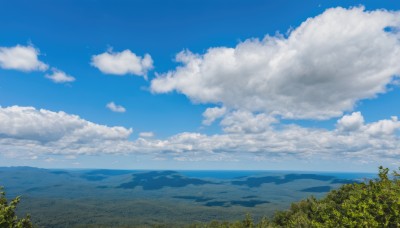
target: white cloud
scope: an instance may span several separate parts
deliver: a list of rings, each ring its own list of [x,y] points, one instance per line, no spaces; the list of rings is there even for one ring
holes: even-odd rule
[[[398,121],[398,117],[394,116],[392,116],[390,120],[382,120],[369,124],[365,126],[365,132],[373,136],[383,136],[392,135],[394,134],[396,130],[400,128],[400,122]]]
[[[205,125],[210,125],[217,119],[223,116],[226,112],[226,108],[224,107],[216,107],[212,108],[207,108],[203,114],[204,119],[202,123]]]
[[[111,102],[107,104],[106,107],[112,111],[115,112],[123,113],[127,111],[126,110],[123,106],[119,105],[117,105],[113,102]]]
[[[139,136],[143,138],[149,138],[154,137],[154,133],[152,132],[143,132],[139,133]]]
[[[346,115],[339,119],[337,123],[337,130],[345,132],[352,132],[356,131],[363,132],[363,134],[369,135],[375,137],[385,137],[389,135],[393,135],[396,130],[400,128],[400,122],[398,121],[398,117],[392,115],[391,119],[381,120],[368,124],[364,124],[364,119],[360,112],[354,112],[350,115]]]
[[[387,86],[394,80],[393,75],[400,75],[400,33],[384,31],[388,27],[400,27],[400,12],[380,10],[367,12],[361,7],[348,9],[338,8],[329,9],[320,15],[308,19],[289,33],[287,38],[280,35],[274,36],[266,36],[263,40],[249,39],[232,48],[226,47],[209,48],[205,54],[195,54],[185,50],[176,56],[176,60],[183,64],[174,70],[158,75],[151,83],[151,90],[155,93],[164,93],[176,91],[185,95],[195,102],[221,104],[226,108],[260,112],[295,119],[327,119],[341,116],[344,111],[352,110],[357,101],[368,98],[372,98],[387,91]]]
[[[44,71],[48,69],[48,65],[42,62],[38,58],[39,54],[40,54],[39,50],[31,46],[25,46],[17,45],[13,47],[0,47],[0,67],[4,69],[9,69],[23,71],[27,72],[34,71]]]
[[[364,119],[360,112],[354,112],[350,115],[346,115],[337,121],[337,128],[342,131],[352,131],[359,130],[364,124]]]
[[[178,160],[208,160],[220,156],[227,156],[234,159],[241,155],[248,158],[254,157],[271,159],[275,158],[286,159],[294,158],[301,159],[311,159],[317,157],[322,160],[327,159],[339,161],[353,159],[358,162],[382,161],[400,157],[400,138],[396,133],[400,128],[400,122],[394,117],[389,120],[382,120],[367,124],[362,123],[359,131],[345,132],[338,129],[330,130],[315,128],[306,128],[295,125],[278,125],[276,120],[264,114],[255,115],[249,112],[235,112],[227,115],[221,122],[225,133],[210,136],[203,134],[187,132],[175,135],[165,140],[153,139],[139,139],[135,142],[136,146],[144,151],[159,151],[165,153],[167,157],[172,157]],[[349,116],[359,116],[358,112]],[[359,119],[363,119],[360,113]]]
[[[46,74],[45,77],[51,80],[56,83],[64,83],[71,82],[75,81],[75,78],[72,76],[68,75],[64,72],[55,68],[52,68],[52,74]]]
[[[110,51],[97,55],[93,55],[91,65],[96,67],[102,72],[106,74],[123,75],[130,74],[147,77],[147,72],[153,68],[153,60],[149,54],[145,54],[144,57],[137,56],[137,55],[129,50],[125,50],[121,52],[114,52]]]
[[[233,48],[223,47],[211,48],[204,54],[196,54],[186,51],[179,53],[176,58],[183,65],[167,73],[158,75],[151,83],[152,91],[158,93],[177,91],[186,95],[194,102],[212,103],[222,107],[208,108],[203,114],[203,125],[209,125],[219,118],[223,133],[209,135],[192,132],[183,132],[164,139],[155,138],[153,132],[141,132],[135,141],[128,140],[133,130],[122,127],[111,127],[90,122],[75,115],[30,107],[13,106],[0,109],[0,153],[4,155],[38,159],[42,156],[57,154],[69,157],[76,157],[80,155],[137,153],[151,154],[156,159],[172,159],[180,161],[233,161],[246,156],[260,160],[280,158],[285,159],[294,157],[301,159],[315,158],[339,160],[352,159],[361,162],[379,161],[385,159],[398,160],[400,154],[399,121],[397,116],[367,124],[360,111],[343,116],[343,112],[351,110],[359,100],[376,97],[379,93],[385,93],[388,85],[398,83],[399,78],[392,77],[400,73],[400,33],[383,31],[388,26],[400,27],[400,13],[381,10],[367,12],[362,8],[343,9],[335,8],[309,19],[290,32],[287,38],[279,35],[273,37],[267,36],[263,40],[249,39]],[[128,50],[117,53],[109,51],[92,57],[92,64],[104,73],[121,75],[130,74],[144,76],[154,67],[150,55],[138,56]],[[32,47],[15,46],[15,50],[11,48],[0,49],[0,63],[2,68],[28,71],[44,70],[49,67],[38,60],[39,51]],[[307,128],[294,124],[279,123],[280,118],[296,118],[324,119],[341,116],[334,129]],[[124,107],[111,102],[106,105],[111,111],[126,112]],[[50,75],[45,76],[59,81],[69,77],[63,72],[58,77]],[[21,61],[11,61],[13,56]],[[24,58],[23,52],[31,54]]]
[[[28,107],[12,106],[13,107],[0,108],[0,142],[1,152],[6,153],[21,153],[22,155],[33,152],[36,153],[61,154],[85,154],[108,153],[122,153],[131,150],[132,146],[127,140],[133,130],[122,127],[110,127],[93,123],[80,118],[79,116],[68,114],[64,112],[54,112],[42,109],[39,110],[32,107]]]
[[[254,115],[250,112],[240,111],[236,111],[228,114],[221,122],[221,125],[224,131],[228,133],[245,133],[245,134],[265,132],[266,130],[271,128],[271,125],[278,122],[276,119],[263,113]]]
[[[122,127],[110,127],[90,122],[74,115],[29,107],[12,106],[0,109],[0,153],[6,157],[33,158],[42,158],[51,155],[72,156],[110,154],[146,154],[158,159],[172,159],[180,161],[236,161],[244,158],[253,159],[279,159],[283,160],[295,158],[304,160],[316,158],[340,161],[351,160],[358,162],[384,161],[388,159],[392,162],[400,157],[400,139],[398,134],[400,123],[396,117],[369,123],[354,120],[364,119],[360,113],[352,113],[338,121],[337,129],[329,130],[317,128],[306,128],[292,124],[280,124],[273,118],[264,114],[253,114],[249,112],[239,111],[226,114],[221,123],[224,132],[219,134],[207,135],[194,132],[184,132],[165,139],[153,138],[151,132],[142,132],[139,138],[133,141],[129,140],[132,130]],[[359,123],[359,130],[352,128],[345,131],[338,129],[344,126],[352,126],[355,122]]]
[[[26,72],[37,71],[44,71],[48,70],[49,66],[38,59],[40,52],[39,50],[32,46],[25,46],[17,45],[13,47],[0,47],[0,67],[4,69],[10,69],[22,71]],[[51,68],[52,74],[46,74],[45,77],[51,80],[56,83],[62,83],[71,82],[75,81],[75,78],[56,68]]]

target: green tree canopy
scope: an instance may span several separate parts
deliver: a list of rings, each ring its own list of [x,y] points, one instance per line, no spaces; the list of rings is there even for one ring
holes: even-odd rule
[[[363,183],[356,183],[343,185],[339,189],[330,191],[323,199],[317,199],[314,197],[310,197],[297,203],[293,203],[287,211],[280,211],[276,212],[272,219],[268,220],[264,218],[258,224],[253,222],[248,215],[245,220],[234,222],[212,222],[203,226],[201,225],[194,225],[194,227],[205,227],[209,228],[230,227],[246,228],[283,227],[317,227],[329,227],[400,227],[400,175],[395,170],[391,176],[388,168],[379,167],[378,179],[370,180]]]
[[[3,228],[32,228],[33,226],[30,220],[30,216],[29,215],[24,218],[19,219],[16,215],[15,210],[20,200],[20,197],[17,197],[9,202],[6,198],[5,193],[5,192],[1,186],[0,188],[0,227]]]

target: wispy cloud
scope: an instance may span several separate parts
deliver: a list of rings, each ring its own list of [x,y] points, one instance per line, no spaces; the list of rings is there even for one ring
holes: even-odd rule
[[[114,102],[109,102],[106,106],[108,109],[114,112],[117,112],[122,113],[126,112],[126,110],[123,106],[115,104]]]
[[[50,74],[46,74],[45,77],[51,80],[55,83],[63,83],[72,82],[76,80],[73,76],[68,75],[64,72],[55,68],[52,68],[52,73]]]

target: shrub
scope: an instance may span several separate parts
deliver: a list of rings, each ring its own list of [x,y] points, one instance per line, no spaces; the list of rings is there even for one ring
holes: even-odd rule
[[[0,227],[9,228],[32,228],[33,226],[30,220],[30,216],[28,215],[24,218],[19,219],[16,215],[15,210],[20,200],[20,197],[17,197],[9,202],[7,200],[5,196],[5,193],[2,187],[0,187]]]
[[[364,183],[356,183],[343,185],[339,189],[330,191],[325,197],[319,200],[312,196],[297,203],[293,203],[287,211],[277,211],[271,220],[264,218],[258,223],[254,223],[250,216],[247,216],[245,220],[236,222],[213,222],[202,227],[207,227],[218,228],[223,227],[258,228],[281,227],[322,227],[400,227],[400,174],[395,171],[390,177],[388,168],[379,167],[379,171],[378,178]]]

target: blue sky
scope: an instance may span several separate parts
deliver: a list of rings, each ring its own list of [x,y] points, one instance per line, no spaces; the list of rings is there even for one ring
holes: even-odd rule
[[[399,134],[399,108],[400,40],[400,4],[394,1],[227,1],[182,1],[23,1],[0,1],[0,166],[19,165],[60,168],[187,169],[272,169],[297,170],[375,171],[378,164],[397,168],[400,153]]]

